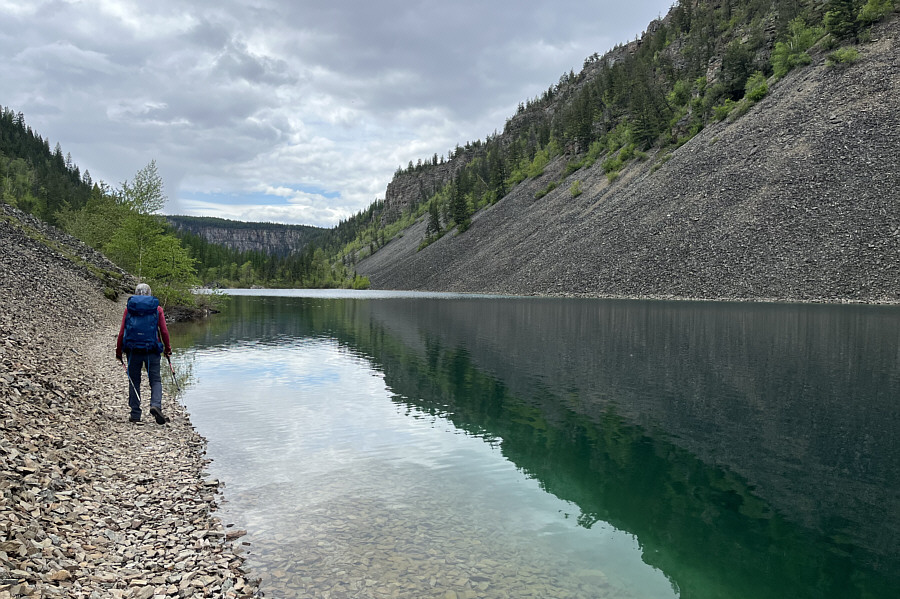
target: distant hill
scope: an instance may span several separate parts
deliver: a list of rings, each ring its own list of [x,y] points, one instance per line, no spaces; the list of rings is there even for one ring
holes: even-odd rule
[[[319,239],[328,229],[304,225],[292,225],[272,223],[246,222],[210,217],[175,216],[165,216],[167,222],[178,232],[187,232],[201,237],[211,243],[223,246],[240,252],[257,251],[274,256],[285,256],[301,251],[310,243]]]

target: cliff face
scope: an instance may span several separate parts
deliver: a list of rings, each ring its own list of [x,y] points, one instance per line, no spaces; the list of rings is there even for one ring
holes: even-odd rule
[[[403,211],[424,201],[451,181],[456,172],[466,164],[471,158],[472,152],[461,149],[457,156],[451,160],[422,169],[398,173],[387,186],[384,203],[384,210],[382,214],[382,223],[386,224],[397,220]]]
[[[167,216],[166,221],[178,231],[185,231],[201,237],[209,242],[240,251],[258,251],[273,255],[284,256],[301,250],[310,242],[323,233],[325,229],[303,225],[290,225],[270,223],[248,223],[215,218],[201,217]]]
[[[844,66],[827,66],[823,55],[773,85],[768,96],[741,117],[713,124],[678,149],[631,164],[610,184],[599,164],[562,177],[566,159],[560,157],[538,178],[526,180],[496,204],[475,215],[470,229],[461,235],[449,234],[418,252],[425,228],[424,220],[357,265],[358,273],[369,277],[374,288],[600,296],[764,299],[899,302],[900,290],[900,20],[896,17],[873,30],[873,42],[859,46],[859,60]],[[559,186],[540,200],[534,196],[554,180]],[[574,197],[569,188],[578,180],[583,193]]]

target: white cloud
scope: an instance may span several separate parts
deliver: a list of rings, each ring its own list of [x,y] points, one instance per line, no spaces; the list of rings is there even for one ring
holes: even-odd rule
[[[629,40],[669,6],[670,0],[641,0],[628,4],[566,0],[552,4],[532,0],[485,2],[465,0],[452,4],[412,4],[399,0],[377,2],[289,0],[220,0],[215,3],[123,0],[0,2],[0,55],[15,57],[0,64],[6,106],[25,113],[28,124],[44,137],[61,143],[82,170],[89,169],[94,179],[117,184],[156,158],[174,206],[232,218],[265,218],[330,226],[382,196],[396,168],[501,130],[518,103],[540,94],[572,68],[578,72],[584,57]],[[263,196],[272,203],[264,207],[251,202],[239,208],[228,203],[235,198],[258,196],[262,189],[322,189],[322,197],[274,194]],[[203,205],[189,202],[203,196]]]

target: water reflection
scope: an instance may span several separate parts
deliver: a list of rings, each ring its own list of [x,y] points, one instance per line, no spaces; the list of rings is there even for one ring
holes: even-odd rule
[[[479,439],[488,452],[500,452],[517,474],[564,503],[525,510],[531,523],[537,512],[576,522],[585,535],[569,534],[551,553],[561,562],[517,589],[555,588],[548,596],[596,596],[591,591],[648,597],[649,589],[636,590],[639,569],[625,566],[625,579],[610,583],[613,559],[629,550],[608,550],[636,538],[631,551],[664,574],[684,597],[887,596],[898,582],[898,463],[900,313],[892,308],[705,304],[521,299],[515,300],[390,298],[365,301],[335,299],[238,297],[223,318],[182,334],[199,348],[197,368],[218,380],[227,371],[220,393],[240,389],[242,428],[263,432],[271,424],[247,424],[270,406],[277,411],[262,420],[285,423],[326,420],[321,426],[289,439],[272,430],[260,434],[252,455],[280,454],[304,463],[304,489],[283,490],[238,483],[238,490],[263,506],[283,492],[300,507],[283,511],[306,544],[326,542],[315,563],[336,559],[336,539],[347,539],[341,550],[361,542],[353,528],[335,528],[335,522],[352,522],[349,515],[363,513],[371,551],[392,539],[395,556],[416,531],[398,532],[400,517],[418,530],[437,527],[424,514],[450,519],[455,538],[443,537],[444,553],[459,551],[458,538],[478,538],[477,530],[497,530],[490,522],[515,511],[510,505],[545,501],[517,491],[523,483],[486,457],[475,480],[463,477],[471,449],[426,451],[412,441],[398,441],[396,431],[414,427],[408,438],[427,436],[442,422]],[[457,557],[472,574],[465,579],[476,596],[527,596],[498,590],[499,569]],[[543,560],[511,556],[509,547],[535,545],[537,531],[524,525],[491,551],[520,566],[538,569]],[[505,504],[474,490],[486,483],[504,491]],[[394,412],[375,411],[371,397],[391,396]],[[472,496],[479,500],[465,517],[447,515],[447,505],[473,506]],[[289,402],[271,398],[279,384],[297,390]],[[262,518],[252,525],[274,539],[279,533]],[[369,569],[390,579],[391,566],[369,561]],[[374,472],[353,465],[361,455],[378,463]],[[280,568],[289,579],[299,567],[286,557]],[[329,368],[329,359],[351,364],[339,373]],[[406,565],[407,579],[415,579],[418,566]],[[586,553],[599,564],[578,563]],[[215,375],[199,366],[216,362]],[[329,472],[317,472],[311,464],[328,465]],[[565,569],[576,582],[560,582]],[[436,470],[448,474],[446,479],[425,474]],[[244,463],[241,470],[259,469],[259,464]],[[354,397],[349,403],[321,399]],[[288,471],[274,479],[288,484]],[[208,427],[228,426],[212,418]],[[285,406],[302,411],[284,415]]]

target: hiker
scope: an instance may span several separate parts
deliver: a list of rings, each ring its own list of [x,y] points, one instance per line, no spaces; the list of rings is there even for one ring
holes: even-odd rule
[[[127,359],[127,371],[129,379],[129,390],[130,422],[140,423],[142,411],[139,391],[141,383],[142,369],[146,364],[151,391],[150,404],[150,412],[158,424],[165,424],[168,420],[162,412],[162,387],[160,371],[160,354],[164,352],[167,359],[171,354],[171,347],[163,309],[159,304],[158,298],[152,296],[149,285],[142,283],[136,286],[135,294],[129,298],[116,343],[116,359],[122,364],[123,348]]]

